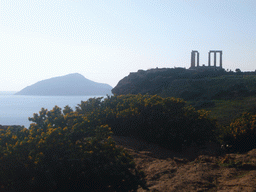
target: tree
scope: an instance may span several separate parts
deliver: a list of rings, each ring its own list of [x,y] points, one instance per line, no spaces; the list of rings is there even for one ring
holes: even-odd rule
[[[235,73],[241,73],[241,71],[238,67],[235,71],[237,72]]]

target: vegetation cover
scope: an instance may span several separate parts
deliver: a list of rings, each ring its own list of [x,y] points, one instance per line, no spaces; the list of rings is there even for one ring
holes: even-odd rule
[[[254,114],[245,112],[239,117],[234,120],[229,126],[223,127],[220,136],[224,142],[231,146],[232,146],[232,150],[238,152],[246,152],[252,149],[256,148],[256,115]]]
[[[209,112],[210,117],[216,119],[218,124],[218,129],[217,137],[220,143],[224,145],[228,145],[228,152],[246,152],[252,149],[256,148],[256,130],[255,126],[256,104],[256,98],[251,96],[249,97],[243,97],[238,99],[226,100],[212,100],[215,104],[215,106],[207,107],[209,106],[204,106]]]
[[[144,176],[142,172],[138,172],[133,161],[131,156],[124,150],[116,147],[114,142],[111,137],[111,128],[107,125],[103,125],[95,126],[95,122],[91,122],[86,116],[79,113],[66,106],[63,112],[59,107],[55,106],[51,111],[43,109],[31,118],[29,118],[32,122],[29,129],[23,127],[15,128],[9,128],[0,132],[0,187],[4,190],[12,189],[16,191],[115,191],[136,191],[139,185],[145,186]]]
[[[172,150],[179,151],[185,149],[191,145],[203,146],[208,142],[220,140],[234,147],[238,151],[246,151],[256,147],[255,139],[256,135],[256,116],[251,113],[245,113],[240,117],[236,119],[228,126],[218,126],[216,120],[209,118],[209,112],[202,110],[197,110],[181,99],[168,97],[164,98],[157,95],[116,95],[105,98],[91,98],[87,101],[81,101],[74,111],[67,105],[63,110],[57,106],[49,111],[43,107],[39,113],[28,119],[33,122],[28,129],[21,127],[12,127],[0,130],[0,186],[3,190],[30,191],[135,191],[141,186],[146,189],[145,175],[136,169],[132,157],[125,150],[116,147],[111,135],[131,136],[143,139],[160,145]]]
[[[200,71],[196,70],[191,70],[183,68],[160,68],[145,70],[147,71],[141,70],[135,73],[131,73],[120,81],[117,86],[112,89],[112,93],[117,95],[132,94],[148,94],[152,95],[156,94],[165,97],[174,97],[181,98],[187,101],[195,101],[206,100],[209,105],[209,100],[215,99],[216,100],[225,99],[227,100],[256,95],[256,72],[241,72],[238,68],[235,72],[222,70],[218,71],[208,70],[206,66],[205,70]]]
[[[131,73],[126,77],[122,79],[112,91],[113,93],[118,95],[139,94],[159,95],[163,97],[172,97],[181,98],[187,101],[187,105],[192,105],[196,110],[205,109],[209,111],[209,117],[216,119],[218,124],[215,134],[217,140],[222,144],[229,145],[229,149],[233,148],[232,151],[247,151],[255,147],[255,131],[253,121],[251,116],[256,114],[255,112],[256,104],[255,100],[256,86],[256,72],[241,72],[240,68],[234,71],[228,70],[209,70],[205,67],[197,70],[190,70],[183,68],[160,68],[145,70],[139,70],[135,73]],[[248,112],[252,115],[246,119],[244,113]],[[157,131],[151,135],[159,135]],[[145,131],[145,134],[150,134],[151,130],[148,132]],[[164,139],[163,139],[164,143],[169,143]],[[183,122],[184,127],[186,126]],[[142,129],[146,130],[147,128]]]
[[[169,149],[175,150],[177,151],[185,148],[189,146],[193,143],[201,146],[210,141],[215,139],[216,122],[214,120],[210,119],[207,112],[203,110],[197,111],[192,107],[186,105],[186,102],[181,99],[175,98],[165,98],[155,95],[143,95],[140,94],[136,95],[129,95],[111,96],[102,101],[102,98],[92,98],[85,102],[80,103],[77,112],[86,116],[91,122],[96,122],[95,126],[98,125],[106,124],[110,126],[115,135],[130,136],[142,138],[150,142],[156,143]]]
[[[216,118],[211,118],[210,111],[201,110],[197,110],[183,100],[178,98],[163,97],[156,95],[134,95],[128,94],[109,97],[102,102],[102,98],[92,99],[81,103],[77,109],[78,113],[87,115],[87,118],[94,122],[98,121],[97,125],[106,124],[110,126],[115,135],[131,136],[145,139],[149,142],[156,143],[169,149],[179,151],[193,144],[201,146],[208,142],[216,142],[214,143],[229,145],[229,149],[235,152],[246,152],[256,147],[255,110],[253,103],[256,103],[251,96],[249,100],[244,97],[245,100],[234,100],[221,102],[221,108],[214,112],[224,115],[221,111],[227,111],[226,120],[222,122],[218,123]],[[202,107],[209,108],[210,102]],[[226,104],[232,102],[232,109]],[[210,106],[213,111],[215,106]],[[233,121],[231,117],[236,117]],[[225,122],[229,122],[228,126]],[[240,113],[236,114],[237,110]],[[225,107],[229,108],[224,110]]]

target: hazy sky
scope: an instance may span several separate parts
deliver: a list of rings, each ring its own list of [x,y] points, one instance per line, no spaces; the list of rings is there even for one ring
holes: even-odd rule
[[[223,68],[234,70],[239,67],[242,71],[254,71],[256,67],[256,0],[250,0],[133,0],[129,1],[121,0],[0,0],[0,91],[18,91],[41,80],[71,73],[79,73],[91,80],[102,83],[107,83],[114,87],[119,81],[131,72],[135,72],[140,69],[184,67],[189,68],[190,64],[191,50],[198,50],[200,54],[200,65],[208,63],[208,50],[223,50]]]

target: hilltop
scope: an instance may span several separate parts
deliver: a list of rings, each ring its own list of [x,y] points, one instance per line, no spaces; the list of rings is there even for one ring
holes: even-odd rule
[[[210,100],[217,99],[230,99],[235,98],[255,95],[256,91],[256,72],[242,72],[239,70],[236,72],[222,70],[218,71],[210,70],[200,71],[181,68],[155,68],[157,69],[142,70],[138,70],[138,72],[131,73],[125,77],[112,89],[112,93],[117,95],[128,94],[149,94],[151,95],[156,94],[165,97],[177,97],[189,101],[206,99]]]
[[[49,95],[53,96],[58,95],[70,95],[68,96],[75,95],[102,95],[111,94],[111,90],[112,88],[109,84],[98,83],[85,78],[85,77],[78,73],[72,73],[74,74],[70,74],[63,76],[55,77],[48,79],[40,81],[30,86],[28,86],[15,94],[18,95],[40,95],[42,96]]]

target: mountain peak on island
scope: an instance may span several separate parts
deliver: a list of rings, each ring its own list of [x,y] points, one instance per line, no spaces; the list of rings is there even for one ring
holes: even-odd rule
[[[86,79],[84,76],[78,73],[70,73],[72,74],[68,74],[60,77],[72,77],[81,78],[85,78]]]
[[[71,73],[73,74],[69,74],[62,76],[55,77],[48,79],[40,81],[30,86],[28,86],[15,94],[18,95],[36,95],[47,96],[45,95],[52,96],[56,96],[60,95],[65,96],[70,96],[75,95],[73,96],[84,95],[102,95],[111,94],[111,90],[112,88],[110,85],[102,83],[98,83],[90,80],[86,78],[82,75],[78,73]]]

